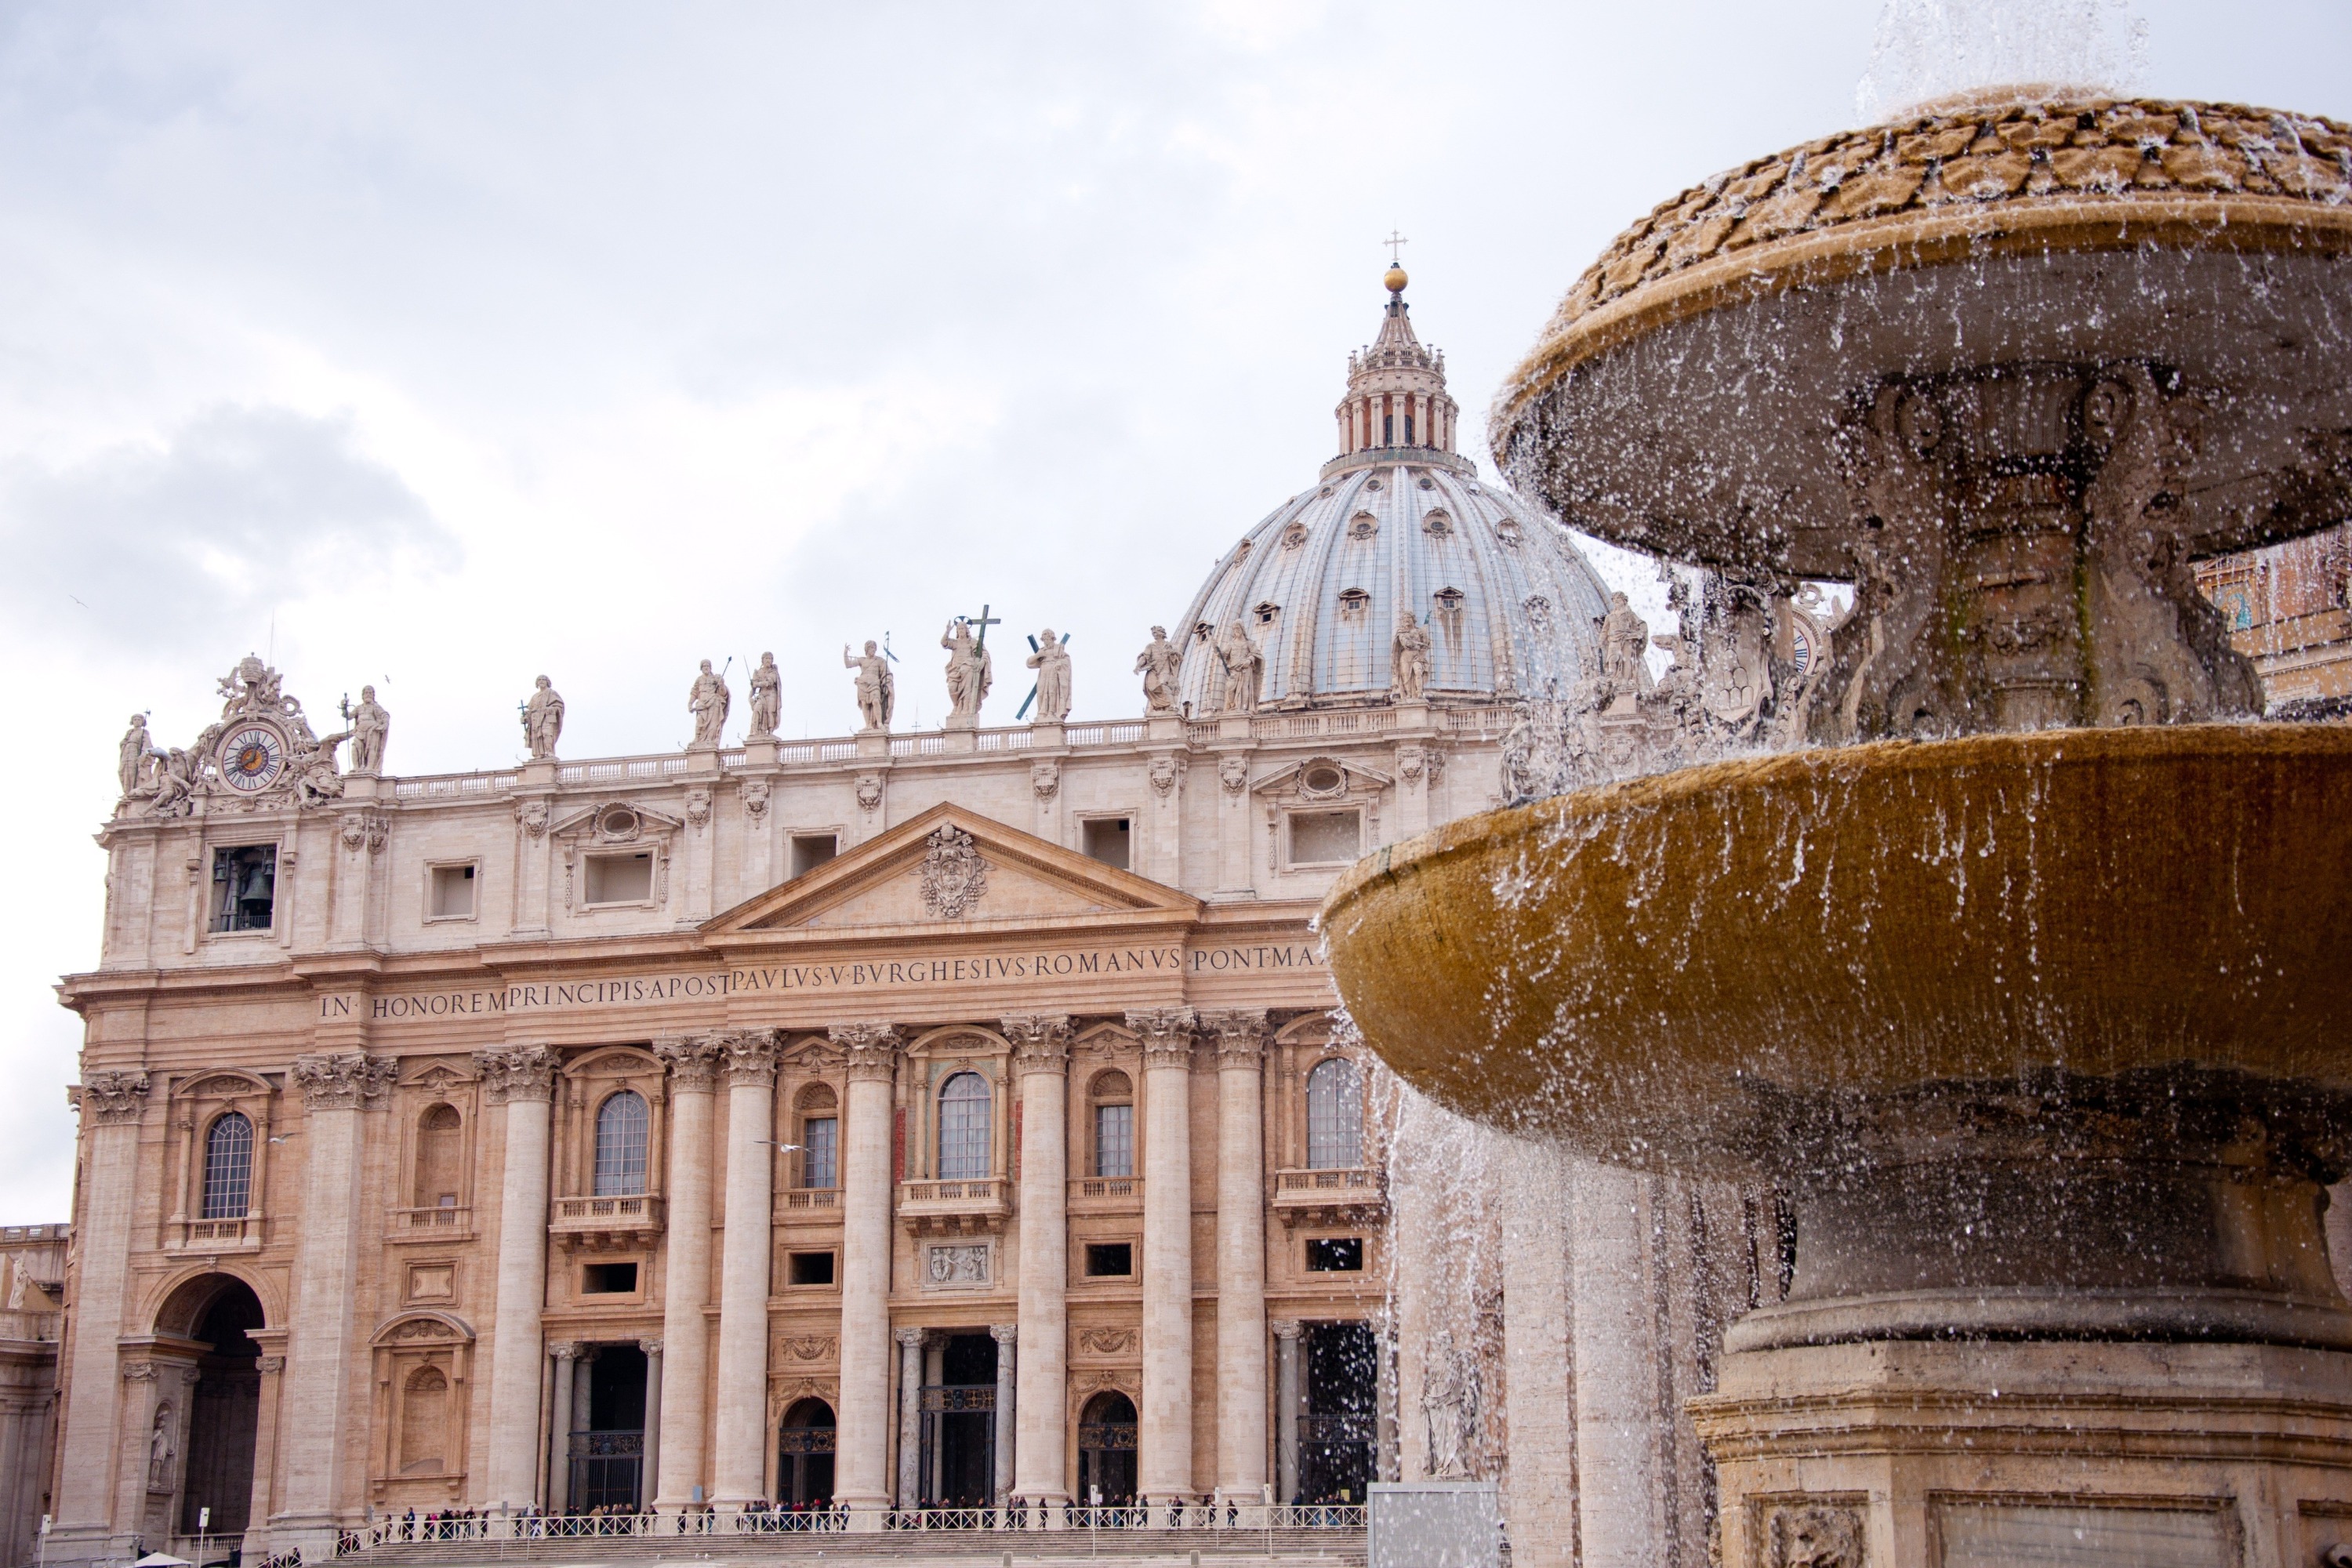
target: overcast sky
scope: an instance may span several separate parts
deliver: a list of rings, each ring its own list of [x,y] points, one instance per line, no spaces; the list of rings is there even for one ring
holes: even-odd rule
[[[388,764],[398,773],[500,765],[518,752],[514,705],[543,670],[569,700],[568,756],[676,748],[696,659],[735,658],[740,733],[743,663],[772,648],[786,671],[785,733],[845,734],[856,717],[839,646],[889,631],[902,654],[901,719],[940,720],[939,627],[988,603],[1013,632],[1071,631],[1078,718],[1139,711],[1129,665],[1153,621],[1173,622],[1213,559],[1328,457],[1346,353],[1376,331],[1387,233],[1402,229],[1418,330],[1447,353],[1466,449],[1483,449],[1478,413],[1575,275],[1627,221],[1719,167],[1854,122],[1880,1],[1487,6],[1217,0],[1150,5],[26,5],[0,0],[0,636],[14,679],[0,797],[16,851],[0,910],[0,1223],[66,1216],[79,1022],[54,1005],[54,979],[95,963],[105,867],[89,837],[113,801],[114,745],[131,710],[152,710],[158,741],[183,745],[218,710],[214,681],[247,650],[270,656],[316,720],[369,680],[394,714]],[[2282,0],[2260,12],[2150,2],[2136,70],[2145,91],[2351,114],[2352,16],[2340,1]],[[1944,48],[1879,50],[1886,102]],[[983,721],[1009,722],[1028,684],[1004,666]]]

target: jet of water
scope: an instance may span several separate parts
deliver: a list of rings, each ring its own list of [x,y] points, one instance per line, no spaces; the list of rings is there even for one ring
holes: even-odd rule
[[[2148,24],[2128,0],[1885,0],[1867,68],[1855,88],[1856,110],[1866,123],[1895,117],[1928,101],[1975,89],[2024,84],[2044,84],[2125,92],[2137,87],[2145,75]]]

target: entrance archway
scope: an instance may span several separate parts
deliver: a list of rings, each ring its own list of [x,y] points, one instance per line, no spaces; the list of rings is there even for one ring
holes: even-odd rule
[[[1116,1390],[1100,1393],[1090,1398],[1081,1412],[1078,1442],[1079,1467],[1078,1495],[1082,1505],[1120,1507],[1132,1505],[1136,1493],[1137,1411],[1130,1398]]]
[[[260,1390],[259,1347],[248,1333],[265,1326],[264,1310],[251,1288],[231,1276],[209,1275],[189,1281],[173,1293],[158,1316],[158,1330],[184,1335],[208,1347],[196,1363],[197,1380],[189,1391],[189,1419],[182,1500],[176,1526],[182,1534],[234,1542],[248,1526],[254,1479]]]
[[[828,1507],[833,1496],[835,1446],[835,1413],[824,1400],[809,1396],[795,1402],[785,1413],[779,1434],[778,1500],[787,1507],[804,1509]]]

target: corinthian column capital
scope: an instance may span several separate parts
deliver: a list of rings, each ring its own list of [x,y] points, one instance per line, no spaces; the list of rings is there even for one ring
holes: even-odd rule
[[[502,1104],[510,1100],[544,1102],[551,1098],[553,1079],[560,1063],[560,1056],[551,1047],[541,1046],[489,1049],[474,1053],[473,1060],[492,1104]]]
[[[307,1110],[355,1109],[385,1092],[396,1072],[396,1065],[390,1059],[353,1051],[307,1054],[293,1059],[289,1079],[301,1089]]]
[[[1223,1010],[1201,1012],[1197,1020],[1201,1032],[1213,1038],[1221,1068],[1255,1067],[1261,1063],[1268,1037],[1268,1016],[1262,1010]]]
[[[1127,1026],[1140,1037],[1146,1067],[1190,1067],[1194,1016],[1191,1009],[1181,1007],[1131,1011],[1126,1014]]]
[[[1071,1024],[1067,1016],[1037,1015],[1005,1017],[1001,1021],[1003,1032],[1014,1047],[1013,1070],[1016,1076],[1035,1072],[1059,1073],[1066,1070]]]
[[[898,1030],[887,1022],[866,1021],[830,1026],[828,1033],[831,1040],[844,1050],[848,1079],[877,1079],[887,1082],[894,1077],[900,1040]]]
[[[68,1089],[68,1098],[87,1120],[99,1126],[135,1123],[142,1118],[151,1088],[149,1075],[143,1071],[109,1070],[84,1074],[84,1082]]]
[[[751,1084],[772,1085],[777,1073],[780,1047],[779,1032],[772,1029],[733,1031],[715,1037],[719,1053],[719,1061],[730,1086]]]
[[[717,1036],[659,1037],[652,1044],[653,1053],[667,1068],[674,1092],[709,1093],[714,1088],[723,1050]]]

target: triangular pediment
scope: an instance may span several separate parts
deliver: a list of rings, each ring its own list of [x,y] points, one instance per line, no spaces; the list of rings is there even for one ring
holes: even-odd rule
[[[796,934],[838,936],[887,930],[968,930],[1159,918],[1192,919],[1200,912],[1197,899],[950,804],[941,804],[813,870],[717,915],[702,928],[706,939],[723,946]]]

